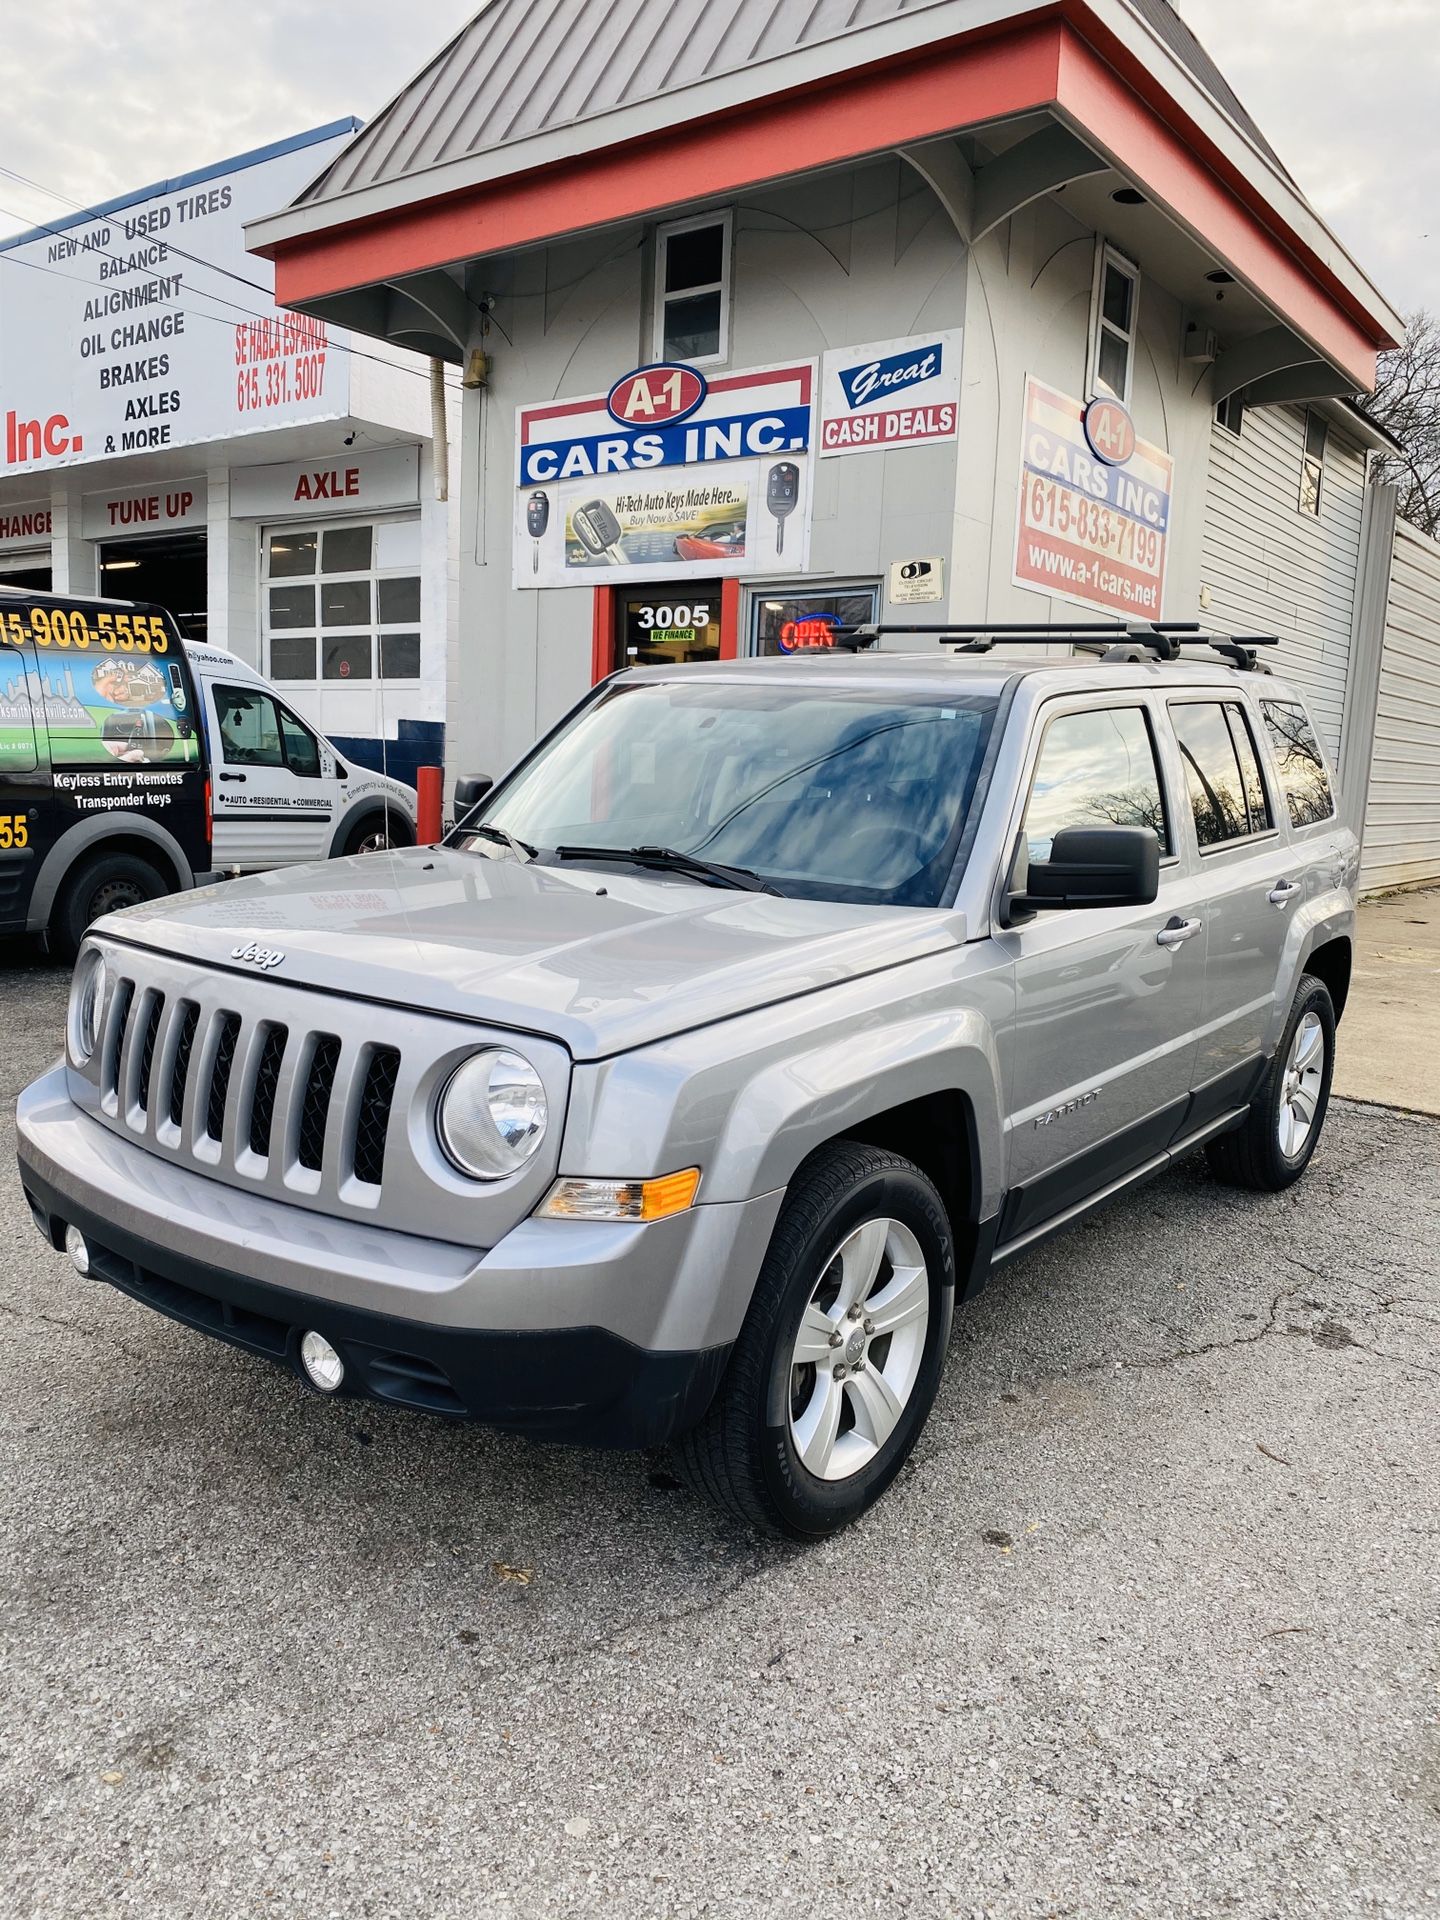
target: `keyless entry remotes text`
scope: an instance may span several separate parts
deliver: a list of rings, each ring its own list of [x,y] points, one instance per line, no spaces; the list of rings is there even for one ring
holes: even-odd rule
[[[777,522],[776,554],[783,552],[784,523],[787,518],[798,506],[800,476],[798,466],[792,462],[779,462],[770,469],[767,480],[766,505]]]

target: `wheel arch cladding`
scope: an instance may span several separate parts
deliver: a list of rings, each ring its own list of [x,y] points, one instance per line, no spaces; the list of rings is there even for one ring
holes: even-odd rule
[[[1320,941],[1305,958],[1303,971],[1321,980],[1329,991],[1338,1024],[1343,1014],[1349,990],[1353,965],[1353,944],[1347,936]]]
[[[38,932],[48,924],[53,907],[71,877],[90,860],[124,854],[144,861],[159,873],[167,891],[185,890],[194,884],[194,874],[178,842],[159,825],[139,817],[124,817],[123,825],[116,826],[117,815],[93,816],[68,829],[46,855],[33,889],[28,918],[29,930]]]

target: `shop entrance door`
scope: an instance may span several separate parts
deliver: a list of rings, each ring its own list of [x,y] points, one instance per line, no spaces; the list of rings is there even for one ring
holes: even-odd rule
[[[720,656],[721,582],[717,580],[672,582],[662,586],[623,588],[617,591],[617,620],[621,650],[620,665],[629,666],[717,660]]]
[[[155,538],[103,544],[100,550],[100,591],[107,596],[156,604],[173,614],[185,637],[202,642],[207,636],[207,586],[206,535],[204,531],[177,532]]]

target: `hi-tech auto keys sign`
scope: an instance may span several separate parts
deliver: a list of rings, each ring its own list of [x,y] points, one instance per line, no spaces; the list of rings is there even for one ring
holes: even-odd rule
[[[274,269],[244,249],[243,222],[283,206],[351,137],[349,124],[172,182],[94,212],[60,218],[49,228],[0,245],[6,308],[0,334],[0,474],[21,473],[185,445],[344,415],[349,407],[348,340],[317,319],[278,310],[269,291]]]
[[[514,584],[519,588],[748,574],[765,571],[804,571],[808,557],[811,477],[811,431],[816,364],[808,361],[706,379],[696,368],[678,364],[649,365],[622,376],[605,394],[522,407],[517,412],[517,488],[514,529]]]
[[[819,449],[822,456],[887,450],[957,437],[963,331],[952,329],[827,352],[822,361]]]
[[[1106,398],[1085,405],[1031,378],[1027,383],[1014,583],[1119,615],[1153,619],[1161,616],[1173,488],[1173,461],[1164,451],[1137,438],[1126,409]]]

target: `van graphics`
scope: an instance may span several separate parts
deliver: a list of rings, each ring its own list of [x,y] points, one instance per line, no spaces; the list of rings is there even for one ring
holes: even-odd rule
[[[187,715],[188,697],[180,670],[172,663],[111,652],[103,656],[41,655],[30,660],[40,713],[20,714],[26,696],[23,661],[6,655],[3,685],[4,744],[0,744],[0,764],[19,764],[15,748],[34,750],[34,720],[39,717],[48,736],[50,760],[58,776],[61,769],[118,764],[128,767],[189,766],[199,762],[200,746]]]
[[[519,408],[512,578],[517,589],[563,586],[603,569],[608,583],[737,575],[784,567],[803,570],[808,560],[812,408],[817,363],[811,361],[726,375],[707,383],[692,369],[678,366],[636,370],[604,394]]]
[[[1128,457],[1113,428],[1103,456],[1094,451],[1086,435],[1086,406],[1032,378],[1027,381],[1023,425],[1014,584],[1125,617],[1158,618],[1162,613],[1173,491],[1173,461],[1162,449],[1127,434]]]
[[[822,457],[861,452],[878,452],[957,438],[963,341],[962,329],[947,329],[932,333],[871,343],[826,353],[821,364],[819,450]]]

